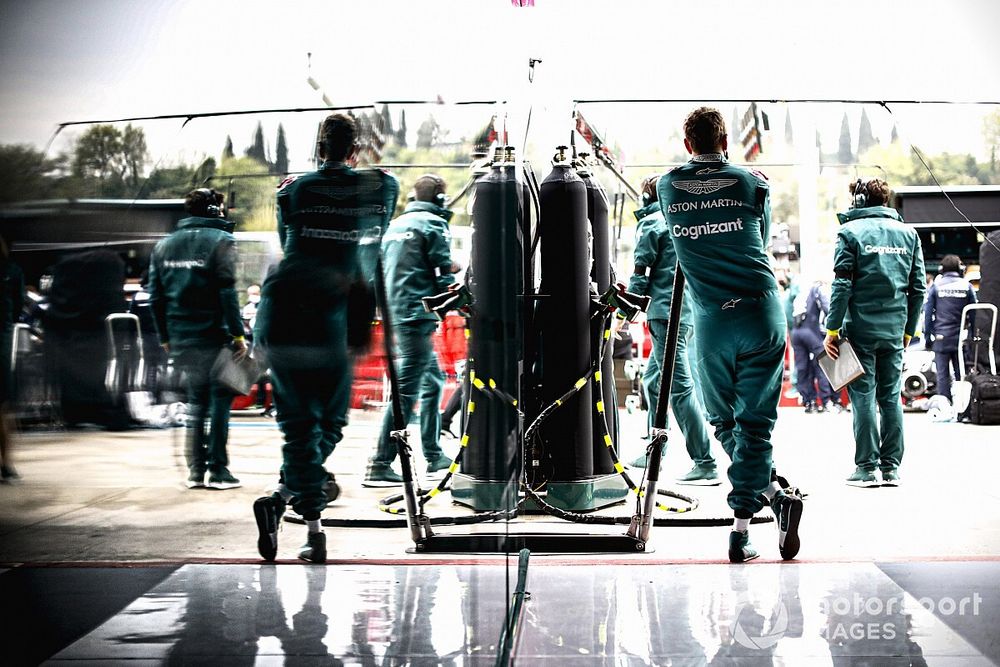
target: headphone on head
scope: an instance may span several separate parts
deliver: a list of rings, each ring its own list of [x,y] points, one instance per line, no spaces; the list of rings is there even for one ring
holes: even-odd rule
[[[867,189],[868,182],[858,178],[855,185],[852,208],[862,208],[866,206],[868,198]]]
[[[223,195],[214,189],[204,188],[199,188],[196,192],[202,195],[206,199],[205,210],[206,217],[223,217],[223,212],[222,207]]]

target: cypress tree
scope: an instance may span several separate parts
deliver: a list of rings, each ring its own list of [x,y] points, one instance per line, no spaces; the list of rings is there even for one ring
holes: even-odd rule
[[[282,175],[287,174],[289,166],[287,146],[285,132],[282,124],[279,123],[277,133],[274,172]]]
[[[258,123],[251,146],[246,149],[245,156],[251,158],[266,166],[268,165],[263,133],[262,125],[259,121]]]
[[[852,150],[852,143],[847,113],[845,112],[843,116],[837,156],[840,163],[845,164],[850,164],[854,162],[854,154]]]

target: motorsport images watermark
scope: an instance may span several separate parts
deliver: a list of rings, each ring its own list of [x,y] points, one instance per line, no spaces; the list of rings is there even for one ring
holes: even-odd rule
[[[820,635],[828,640],[892,640],[905,635],[909,613],[904,596],[870,597],[855,593],[851,597],[839,596],[826,598],[820,601],[820,611],[829,621],[821,630]],[[790,622],[789,609],[780,601],[773,611],[768,624],[751,604],[740,605],[732,627],[732,636],[737,643],[747,648],[763,650],[775,646],[787,633]],[[924,597],[915,600],[921,607],[938,616],[978,616],[983,599],[978,592],[958,599],[946,596],[937,599]],[[802,621],[800,611],[796,623],[800,628]]]

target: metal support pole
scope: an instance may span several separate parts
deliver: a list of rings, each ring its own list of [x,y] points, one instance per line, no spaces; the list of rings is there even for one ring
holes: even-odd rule
[[[633,518],[628,534],[645,542],[648,538],[656,502],[656,489],[662,457],[662,452],[668,442],[667,414],[676,355],[684,293],[685,277],[678,262],[676,266],[673,287],[673,293],[668,323],[667,337],[661,365],[661,375],[657,406],[653,419],[650,442],[647,449],[647,484],[644,495],[643,513]]]
[[[418,510],[415,481],[413,475],[411,450],[408,444],[407,424],[402,412],[399,390],[398,374],[395,366],[393,351],[394,334],[391,313],[389,309],[381,254],[376,265],[375,285],[377,302],[382,316],[384,349],[386,357],[386,368],[390,386],[390,407],[393,417],[393,427],[389,437],[395,443],[400,459],[408,526],[414,542],[419,542],[430,534],[430,523]]]

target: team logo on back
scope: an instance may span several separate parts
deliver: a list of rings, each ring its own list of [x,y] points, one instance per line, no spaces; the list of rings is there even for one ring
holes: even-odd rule
[[[904,247],[888,246],[878,246],[869,244],[864,246],[864,253],[881,254],[879,255],[888,254],[903,255],[908,254],[908,250]]]
[[[710,194],[731,186],[737,183],[739,179],[709,179],[703,181],[697,180],[672,181],[671,185],[680,190],[697,195]]]

